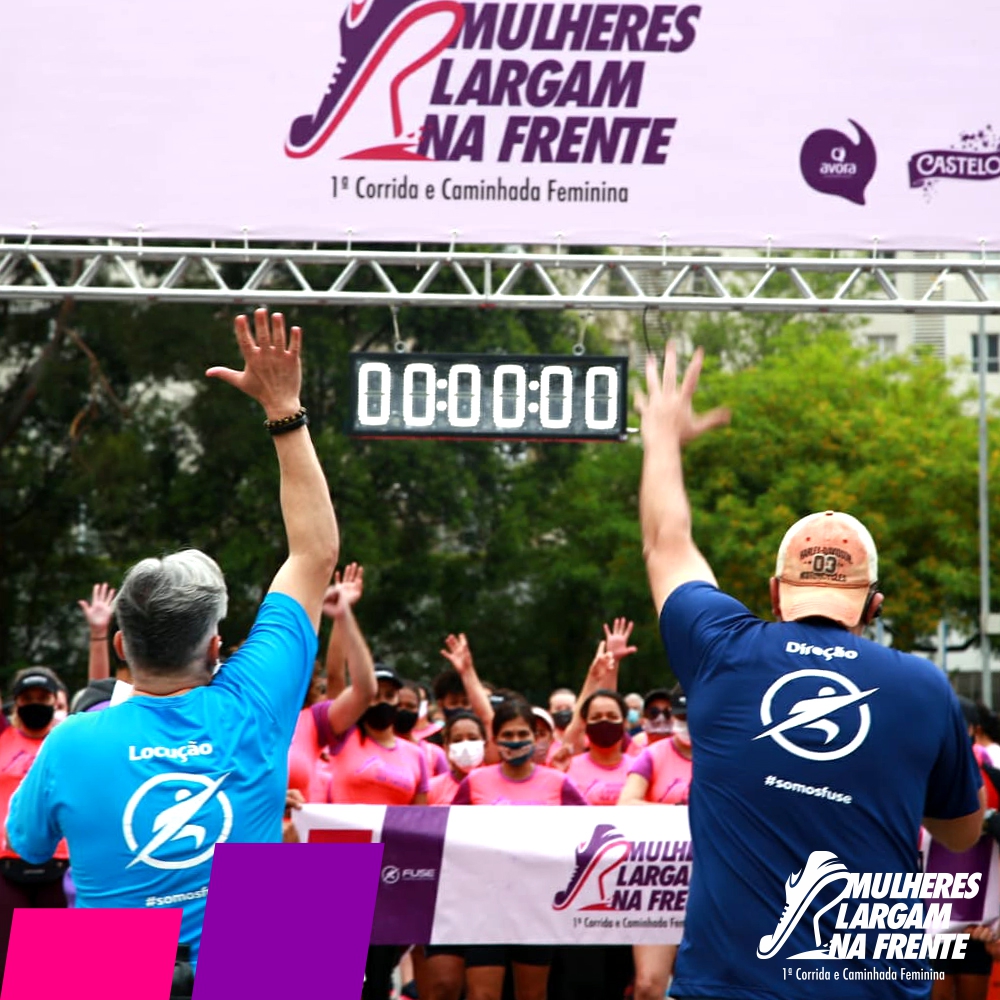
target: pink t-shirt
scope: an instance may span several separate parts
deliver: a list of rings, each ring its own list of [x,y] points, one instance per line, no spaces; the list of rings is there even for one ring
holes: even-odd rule
[[[311,708],[305,708],[299,714],[289,753],[289,787],[298,787],[308,802],[326,802],[329,782],[329,774],[321,755],[323,750],[318,733],[316,717]],[[330,702],[323,703],[328,707]],[[325,727],[329,729],[329,721]],[[328,715],[323,716],[328,720]]]
[[[343,804],[409,805],[418,793],[426,793],[428,789],[426,758],[417,745],[397,737],[393,747],[387,749],[369,738],[362,741],[359,729],[353,726],[343,737],[337,738],[330,744],[332,763],[332,775],[328,802]]]
[[[452,801],[453,805],[483,804],[488,805],[587,805],[586,801],[572,780],[560,771],[544,766],[536,765],[528,778],[518,781],[507,778],[502,771],[502,763],[476,768],[461,782]]]
[[[651,802],[673,804],[687,804],[692,771],[692,761],[682,756],[675,748],[673,739],[669,738],[656,742],[643,751],[631,766],[629,773],[639,774],[649,782],[644,800]]]
[[[18,729],[8,723],[5,717],[0,716],[0,781],[0,823],[5,824],[11,798],[28,772],[42,746],[44,738],[29,738]],[[68,847],[65,839],[59,842],[53,857],[64,860],[68,858]],[[0,851],[0,857],[15,858],[19,855],[4,846]]]
[[[608,767],[594,761],[589,753],[575,755],[571,760],[567,773],[590,805],[615,805],[634,760],[630,757],[623,755],[616,766]]]
[[[454,779],[450,769],[445,773],[431,778],[428,784],[428,805],[449,805],[453,804],[454,797],[461,784]]]
[[[422,741],[417,744],[425,756],[429,776],[433,777],[443,775],[451,772],[446,752],[438,744]]]

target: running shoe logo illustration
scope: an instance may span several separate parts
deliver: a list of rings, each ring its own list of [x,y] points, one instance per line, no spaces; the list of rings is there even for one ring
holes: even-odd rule
[[[566,909],[578,898],[586,885],[596,877],[601,902],[582,909],[595,910],[606,910],[611,909],[604,886],[606,878],[630,857],[633,845],[610,824],[601,824],[596,827],[588,843],[582,844],[576,849],[574,869],[566,888],[556,893],[553,899],[553,909],[558,911]]]
[[[822,945],[819,922],[824,914],[850,893],[852,875],[834,853],[824,851],[814,851],[809,856],[803,869],[791,875],[785,882],[785,905],[774,932],[760,938],[756,954],[759,959],[769,959],[776,956],[820,892],[827,886],[838,881],[844,882],[841,892],[828,901],[813,915],[813,926],[816,948],[790,957],[795,958],[824,958],[829,957]]]
[[[818,669],[803,669],[785,675],[771,685],[763,697],[760,710],[761,722],[765,728],[753,740],[771,738],[788,752],[808,760],[827,761],[838,759],[853,753],[864,741],[870,729],[871,711],[865,701],[879,689],[874,688],[863,691],[850,679],[836,672]],[[816,749],[810,730],[824,734],[822,748]],[[787,704],[776,723],[774,712],[776,697],[779,704]],[[784,691],[791,684],[791,691]]]
[[[387,57],[400,57],[389,87],[386,125],[391,127],[391,138],[396,142],[346,155],[382,159],[424,159],[414,152],[420,137],[415,132],[405,135],[399,88],[411,76],[440,55],[457,37],[465,18],[465,8],[459,0],[349,0],[340,22],[340,54],[327,89],[314,113],[301,115],[292,122],[285,146],[286,155],[293,158],[305,158],[318,152],[336,130]],[[443,29],[427,42],[428,34],[422,34],[423,42],[409,52],[404,52],[408,31],[420,22],[435,15],[449,15],[436,19]]]
[[[172,773],[158,775],[142,784],[130,798],[123,815],[123,833],[128,847],[135,855],[127,868],[142,863],[155,868],[173,870],[194,867],[210,859],[217,844],[226,841],[232,828],[233,820],[232,806],[221,787],[228,774],[215,779],[195,774]],[[191,841],[187,846],[188,856],[177,858],[175,849],[171,860],[156,856],[159,850],[186,842]],[[137,812],[145,835],[141,843],[136,835]],[[181,786],[175,789],[160,787],[171,784]],[[152,792],[150,804],[145,802]],[[216,833],[209,838],[210,830]]]

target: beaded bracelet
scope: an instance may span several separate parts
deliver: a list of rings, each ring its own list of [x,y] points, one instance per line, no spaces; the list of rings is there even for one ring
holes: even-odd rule
[[[266,420],[263,424],[272,436],[277,436],[308,425],[307,410],[302,406],[295,414],[276,420]]]

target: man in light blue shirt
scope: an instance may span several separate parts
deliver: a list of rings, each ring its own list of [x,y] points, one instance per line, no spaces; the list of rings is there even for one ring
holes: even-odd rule
[[[281,508],[290,553],[274,579],[247,640],[216,674],[221,640],[217,628],[228,607],[225,582],[217,564],[196,549],[141,561],[129,570],[117,595],[115,649],[131,668],[135,694],[123,704],[107,711],[74,715],[53,732],[11,804],[6,833],[13,848],[27,860],[48,859],[62,836],[68,838],[79,907],[183,907],[180,941],[196,963],[214,848],[222,842],[280,842],[287,781],[287,752],[313,669],[322,601],[338,555],[338,532],[327,483],[311,442],[299,396],[301,380],[301,330],[293,327],[287,340],[282,316],[256,311],[254,337],[242,315],[234,326],[245,369],[212,368],[206,373],[234,385],[263,405],[279,461]]]

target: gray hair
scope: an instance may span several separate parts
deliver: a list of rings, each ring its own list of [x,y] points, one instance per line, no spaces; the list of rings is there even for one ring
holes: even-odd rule
[[[164,557],[143,559],[128,570],[115,599],[114,612],[123,635],[126,659],[153,672],[170,673],[184,669],[202,655],[227,611],[227,592],[223,574],[214,560],[197,549],[188,549]]]

